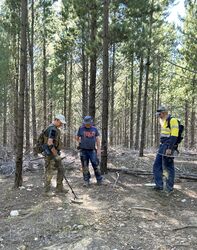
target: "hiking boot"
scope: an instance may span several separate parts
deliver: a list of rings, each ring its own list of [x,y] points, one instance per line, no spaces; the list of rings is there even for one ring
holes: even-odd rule
[[[46,185],[44,188],[44,192],[46,193],[50,192],[50,185]]]
[[[57,186],[55,192],[58,194],[66,194],[70,191],[67,189],[61,188],[57,188]]]
[[[174,192],[174,190],[166,190],[166,195],[167,197],[171,196]]]
[[[102,178],[101,180],[97,180],[97,185],[100,185],[98,186],[103,185],[107,185],[106,181]]]
[[[89,181],[84,181],[83,186],[85,187],[89,187],[90,185]]]
[[[154,185],[153,190],[158,191],[163,191],[163,188],[161,187],[155,186]]]

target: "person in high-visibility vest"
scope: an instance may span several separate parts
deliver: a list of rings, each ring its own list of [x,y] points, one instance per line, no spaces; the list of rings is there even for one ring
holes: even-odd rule
[[[179,129],[178,120],[175,118],[170,116],[166,107],[162,106],[160,106],[157,110],[156,114],[160,121],[161,126],[160,141],[160,146],[153,165],[153,173],[154,177],[155,185],[154,189],[160,191],[164,189],[164,185],[166,185],[166,191],[169,193],[173,192],[175,175],[174,161],[173,154],[174,150],[174,146],[176,143],[178,137]],[[163,174],[166,178],[166,183],[163,183]],[[170,122],[170,126],[168,126],[169,121]]]

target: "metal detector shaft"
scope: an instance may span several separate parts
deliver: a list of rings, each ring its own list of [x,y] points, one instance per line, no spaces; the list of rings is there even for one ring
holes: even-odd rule
[[[77,199],[77,197],[73,189],[67,179],[64,173],[63,172],[63,176],[67,184],[71,190],[73,194],[75,199]]]
[[[120,175],[119,172],[116,172],[117,177],[113,186],[113,189],[116,185]]]

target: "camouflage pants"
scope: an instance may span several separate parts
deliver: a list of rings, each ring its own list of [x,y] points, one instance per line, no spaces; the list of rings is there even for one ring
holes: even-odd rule
[[[50,156],[45,158],[45,179],[44,184],[45,190],[47,193],[50,189],[51,185],[51,180],[53,176],[54,172],[54,170],[57,170],[57,183],[56,190],[57,188],[59,192],[60,191],[63,189],[63,170],[61,161],[56,161],[51,157]]]

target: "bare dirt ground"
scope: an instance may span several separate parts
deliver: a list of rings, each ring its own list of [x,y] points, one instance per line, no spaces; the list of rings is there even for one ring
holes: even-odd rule
[[[83,200],[83,204],[75,204],[70,201],[74,197],[70,191],[64,196],[56,195],[49,197],[43,196],[43,167],[35,168],[33,164],[23,173],[23,187],[18,190],[13,190],[14,176],[6,177],[0,174],[0,249],[12,250],[39,249],[57,250],[61,249],[70,250],[127,250],[131,249],[154,250],[192,250],[197,249],[197,184],[195,180],[176,179],[175,191],[171,196],[167,196],[165,192],[159,193],[144,184],[152,183],[152,176],[140,176],[130,175],[120,172],[120,176],[115,186],[117,172],[109,172],[105,177],[105,185],[100,186],[96,185],[95,178],[92,172],[92,182],[90,188],[83,187],[82,174],[79,170],[80,166],[79,157],[68,152],[66,161],[76,161],[67,168],[66,175],[77,195]],[[109,157],[109,166],[115,168],[123,168],[152,171],[154,154],[146,153],[144,158],[138,158],[134,151],[117,149],[110,152]],[[188,156],[188,158],[176,160],[177,171],[182,171],[197,174],[197,156]],[[12,210],[18,210],[19,215],[14,217],[9,216]],[[55,186],[55,177],[52,184]]]

